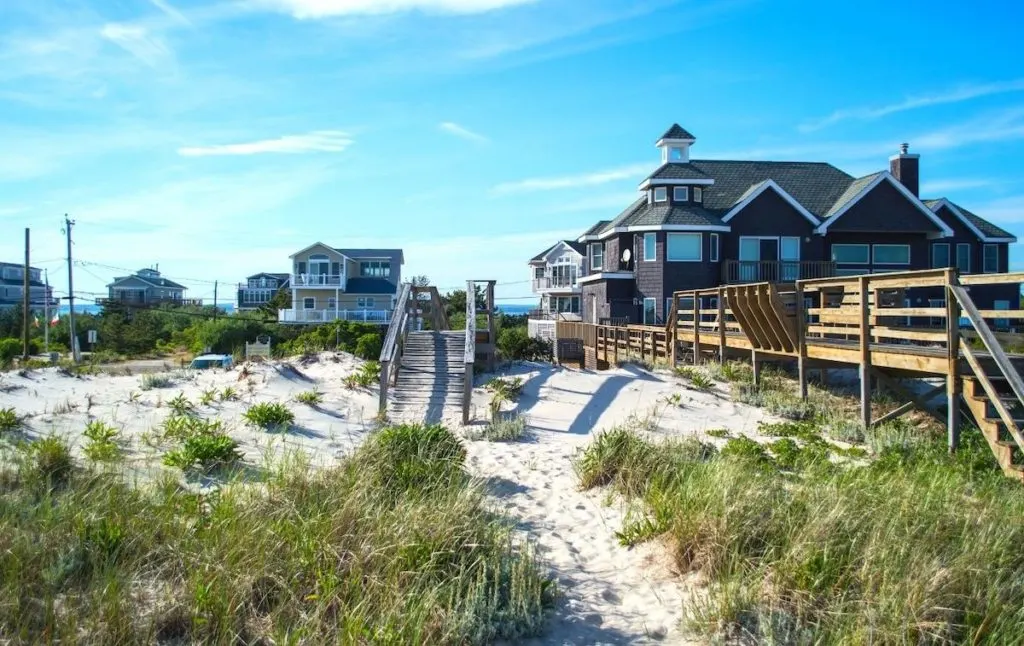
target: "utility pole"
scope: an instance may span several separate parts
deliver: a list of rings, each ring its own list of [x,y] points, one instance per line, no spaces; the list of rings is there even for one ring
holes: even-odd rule
[[[30,357],[30,327],[29,323],[30,319],[30,229],[25,227],[25,253],[23,283],[23,359],[27,362]]]
[[[44,351],[47,356],[49,356],[49,330],[50,326],[49,303],[51,296],[51,292],[48,280],[48,270],[44,270],[45,281],[44,296],[44,319],[43,323],[44,329]]]
[[[75,320],[73,282],[72,239],[72,231],[75,221],[69,219],[65,213],[65,230],[67,238],[68,287],[70,308],[69,317],[69,340],[71,347],[73,361],[77,363],[80,359],[75,327]]]
[[[214,305],[213,320],[216,321],[218,313],[217,300],[218,302],[218,281],[215,281],[214,294]]]

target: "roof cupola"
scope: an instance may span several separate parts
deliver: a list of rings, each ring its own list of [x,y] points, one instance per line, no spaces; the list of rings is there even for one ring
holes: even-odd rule
[[[656,143],[657,148],[661,149],[661,159],[662,163],[689,163],[689,148],[695,141],[695,136],[677,124],[673,124],[659,139]]]

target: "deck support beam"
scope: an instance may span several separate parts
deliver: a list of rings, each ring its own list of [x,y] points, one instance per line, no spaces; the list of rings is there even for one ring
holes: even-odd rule
[[[960,423],[961,419],[960,404],[962,384],[960,372],[960,335],[959,328],[960,310],[958,301],[951,288],[959,283],[956,269],[947,269],[945,297],[947,314],[946,318],[948,359],[949,365],[946,378],[947,392],[947,431],[948,449],[950,453],[954,453],[958,449],[960,437]]]
[[[753,385],[756,387],[760,387],[761,383],[761,376],[762,360],[759,358],[757,350],[751,350],[751,361],[753,369]]]
[[[720,363],[724,364],[726,360],[726,350],[727,346],[726,335],[725,306],[725,289],[719,286],[717,297],[717,306],[719,342],[719,359]]]
[[[865,429],[871,426],[871,389],[870,385],[871,369],[870,342],[871,337],[870,312],[868,294],[868,276],[861,276],[858,281],[860,301],[859,305],[860,321],[859,329],[860,337],[860,375],[861,420]]]
[[[801,400],[806,400],[808,396],[806,344],[805,337],[806,320],[805,311],[803,289],[802,285],[797,282],[795,297],[795,319],[797,340],[799,393]]]

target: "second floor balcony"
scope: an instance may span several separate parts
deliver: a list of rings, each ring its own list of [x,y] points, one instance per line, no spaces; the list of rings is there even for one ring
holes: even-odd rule
[[[291,283],[292,287],[337,287],[344,288],[346,284],[346,276],[342,274],[310,273],[292,274]]]
[[[579,289],[578,279],[585,274],[582,265],[552,265],[547,268],[542,275],[535,275],[532,282],[533,290],[537,292],[551,290],[570,291]]]
[[[768,282],[792,283],[798,280],[835,277],[836,264],[831,261],[769,261],[725,260],[722,264],[722,284],[729,284]]]

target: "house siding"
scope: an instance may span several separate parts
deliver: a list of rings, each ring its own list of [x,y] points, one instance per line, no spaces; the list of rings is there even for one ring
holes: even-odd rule
[[[625,318],[632,322],[636,322],[638,308],[634,303],[634,281],[621,279],[607,279],[587,283],[582,286],[581,313],[583,321],[587,323],[597,323],[594,319],[594,303],[596,302],[597,319],[618,318]]]
[[[389,294],[381,295],[352,295],[341,292],[337,293],[333,290],[313,289],[304,289],[299,297],[294,297],[295,309],[304,310],[304,298],[315,298],[315,305],[313,309],[324,310],[329,309],[330,299],[337,299],[337,309],[342,310],[370,309],[375,310],[392,310],[393,296]],[[365,297],[374,298],[374,307],[359,308],[357,299]]]
[[[923,212],[888,181],[882,181],[841,216],[828,228],[828,232],[887,232],[891,233],[908,232],[937,232],[941,230]]]
[[[949,243],[951,261],[955,266],[956,244],[970,244],[970,273],[983,273],[983,263],[984,243],[945,206],[936,212],[940,219],[954,231],[954,237],[931,240],[930,243]],[[970,295],[979,309],[994,309],[994,302],[998,300],[1009,300],[1012,308],[1016,308],[1020,299],[1020,284],[1002,284],[1000,285],[978,285],[969,287]],[[999,273],[1009,272],[1009,261],[1008,257],[1009,245],[1005,243],[997,243],[999,250]],[[942,290],[921,290],[926,299],[945,299]],[[931,244],[929,244],[929,267],[931,262]]]
[[[292,258],[292,275],[303,273],[299,271],[301,262],[307,273],[309,270],[309,260],[310,256],[319,254],[326,255],[332,264],[331,270],[334,271],[335,267],[335,263],[340,263],[344,257],[335,250],[325,245],[318,244]]]
[[[775,237],[799,237],[801,241],[800,248],[800,260],[811,261],[825,260],[823,238],[813,233],[815,226],[775,191],[768,188],[729,221],[732,232],[724,235],[722,242],[722,259],[739,259],[739,241],[741,237],[750,236]]]

